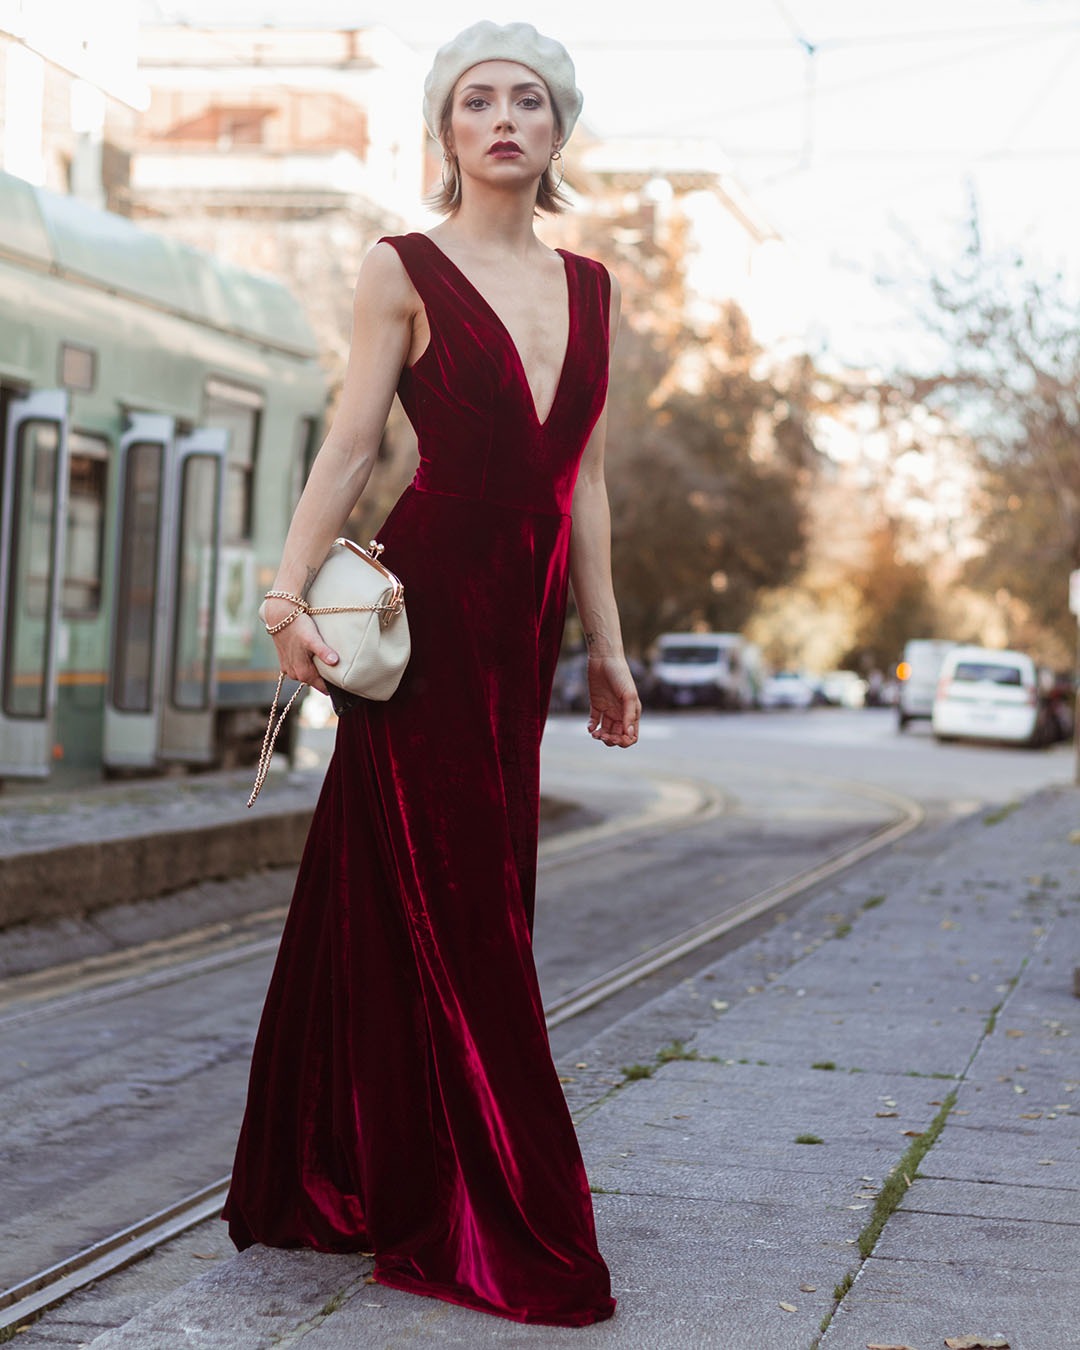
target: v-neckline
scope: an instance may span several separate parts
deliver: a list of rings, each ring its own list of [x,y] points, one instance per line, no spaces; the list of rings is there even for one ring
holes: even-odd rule
[[[570,357],[575,315],[574,292],[567,255],[561,248],[553,250],[562,260],[566,291],[568,323],[566,345],[551,403],[545,417],[542,421],[537,410],[535,396],[517,344],[505,322],[489,301],[458,264],[428,235],[421,232],[418,236],[425,240],[465,284],[491,316],[503,334],[513,354],[534,421],[542,429],[546,428],[558,403],[564,384]]]

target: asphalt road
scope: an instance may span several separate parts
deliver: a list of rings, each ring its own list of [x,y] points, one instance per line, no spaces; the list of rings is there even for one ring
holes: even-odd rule
[[[903,797],[922,805],[931,823],[993,803],[1004,804],[1044,784],[1071,781],[1074,761],[1067,746],[1040,752],[965,745],[938,746],[920,726],[901,736],[888,712],[821,709],[807,713],[654,715],[644,720],[640,745],[633,752],[607,751],[587,738],[582,716],[553,718],[545,741],[544,766],[549,780],[572,785],[585,804],[601,812],[613,801],[648,801],[659,784],[676,785],[714,803],[709,815],[673,830],[641,829],[543,864],[535,950],[545,997],[549,1001],[668,937],[841,851],[900,815]],[[92,1000],[0,1013],[0,1116],[3,1120],[3,1205],[0,1211],[0,1288],[224,1175],[229,1167],[242,1105],[250,1047],[268,978],[276,917],[251,930],[265,945],[257,955],[243,957],[239,948],[211,968],[192,966],[140,982],[138,957],[125,973],[126,986],[98,988]],[[650,996],[683,973],[675,968],[577,1023],[559,1027],[557,1049],[570,1049],[634,998]],[[263,879],[268,906],[287,901],[289,877]],[[308,754],[323,754],[326,735],[311,733]]]

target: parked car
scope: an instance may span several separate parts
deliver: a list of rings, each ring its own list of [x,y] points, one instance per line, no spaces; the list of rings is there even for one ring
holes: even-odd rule
[[[866,681],[854,671],[844,670],[826,672],[817,682],[824,702],[829,705],[853,708],[861,708],[865,706],[868,685]]]
[[[651,701],[658,707],[710,706],[731,709],[749,708],[757,705],[760,686],[760,657],[757,648],[737,633],[666,633],[657,638],[657,649],[651,672]]]
[[[811,682],[797,672],[789,671],[780,671],[769,677],[765,682],[761,692],[761,707],[766,708],[798,708],[803,709],[811,707],[815,701],[815,690]]]
[[[552,689],[550,708],[552,712],[588,711],[589,701],[587,678],[587,658],[585,652],[574,652],[561,656],[557,664]]]
[[[914,639],[905,644],[902,658],[896,667],[897,691],[896,704],[898,729],[903,731],[912,720],[931,718],[939,678],[945,658],[958,644],[950,640]]]
[[[590,705],[587,655],[583,650],[562,655],[557,664],[552,688],[550,712],[588,712]],[[627,661],[642,703],[646,705],[650,702],[651,673],[645,663],[635,657],[628,657]]]
[[[1061,737],[1061,728],[1051,701],[1052,680],[1038,670],[1032,658],[1023,652],[960,645],[949,652],[943,663],[932,710],[932,729],[937,740],[983,739],[1035,746],[1047,745]]]

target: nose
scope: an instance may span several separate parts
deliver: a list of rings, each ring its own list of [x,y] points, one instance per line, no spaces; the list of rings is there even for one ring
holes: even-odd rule
[[[500,130],[512,130],[515,124],[514,121],[512,101],[508,100],[501,103],[497,110],[496,125]]]

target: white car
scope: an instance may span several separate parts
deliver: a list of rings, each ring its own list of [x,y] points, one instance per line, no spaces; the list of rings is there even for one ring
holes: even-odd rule
[[[983,739],[1037,746],[1053,739],[1049,709],[1042,695],[1037,667],[1029,656],[1017,651],[959,645],[947,654],[941,668],[931,718],[934,735],[940,742],[956,739]]]
[[[905,644],[902,658],[896,669],[898,691],[896,700],[898,729],[903,732],[913,719],[931,719],[937,684],[945,658],[958,644],[953,641],[937,639],[912,639]]]
[[[813,704],[815,696],[813,686],[802,676],[795,672],[781,671],[765,680],[761,693],[760,700],[762,708],[808,708]]]
[[[831,705],[852,708],[861,708],[865,706],[868,687],[867,681],[853,671],[845,670],[829,671],[821,677],[820,684],[821,694],[825,702]]]

